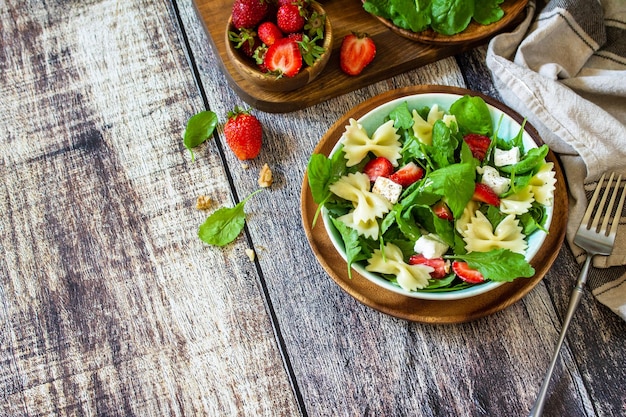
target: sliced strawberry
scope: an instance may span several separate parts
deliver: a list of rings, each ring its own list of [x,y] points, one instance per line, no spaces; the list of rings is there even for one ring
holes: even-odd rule
[[[432,209],[436,216],[442,219],[450,221],[454,220],[453,214],[452,213],[450,209],[447,205],[443,200],[441,200],[435,204],[432,208]]]
[[[398,184],[402,185],[403,187],[407,187],[422,178],[424,174],[424,170],[416,164],[414,162],[410,162],[389,176],[389,180],[390,179]]]
[[[342,42],[340,50],[340,67],[343,72],[349,75],[354,76],[360,74],[366,66],[370,64],[376,55],[376,47],[373,39],[366,34],[361,34],[354,32],[345,36]]]
[[[468,283],[475,284],[479,283],[484,282],[484,278],[482,274],[478,271],[469,267],[467,263],[463,261],[454,261],[452,264],[452,269],[457,276],[462,280]]]
[[[294,77],[300,70],[302,66],[302,56],[296,41],[288,38],[283,38],[278,40],[272,45],[268,49],[265,55],[264,63],[268,70],[289,77]]]
[[[485,158],[488,149],[491,143],[491,139],[486,136],[472,133],[464,136],[464,140],[467,144],[472,153],[473,156],[481,161]]]
[[[393,173],[394,169],[393,165],[387,158],[383,157],[378,157],[373,159],[366,164],[362,172],[369,176],[371,182],[375,182],[379,176],[385,177],[389,177]]]
[[[268,46],[270,46],[275,43],[275,41],[282,38],[283,34],[279,28],[274,23],[269,21],[264,21],[266,22],[261,23],[257,29],[257,33],[260,40]]]
[[[432,278],[439,279],[443,278],[449,274],[450,270],[450,262],[440,257],[430,259],[425,257],[421,254],[413,254],[409,259],[408,263],[411,265],[424,265],[432,267],[435,270],[429,273]]]
[[[478,201],[497,207],[500,205],[500,200],[498,196],[488,185],[481,183],[475,183],[475,190],[472,199]]]

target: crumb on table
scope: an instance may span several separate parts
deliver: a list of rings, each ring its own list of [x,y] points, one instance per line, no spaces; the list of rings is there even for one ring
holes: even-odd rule
[[[272,172],[269,167],[267,163],[266,162],[261,169],[258,180],[258,185],[261,187],[266,188],[271,186],[273,182],[273,177]]]
[[[211,199],[207,196],[203,195],[197,196],[196,207],[199,210],[205,210],[210,208],[212,204],[212,203]]]

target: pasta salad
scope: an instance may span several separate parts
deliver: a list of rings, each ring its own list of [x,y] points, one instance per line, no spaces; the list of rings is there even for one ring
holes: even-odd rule
[[[447,108],[434,104],[414,108],[406,101],[400,101],[369,131],[358,121],[350,119],[332,155],[312,154],[307,167],[309,186],[318,210],[313,223],[323,209],[326,222],[341,238],[350,278],[352,266],[357,265],[380,276],[400,289],[411,292],[451,292],[490,282],[505,282],[534,276],[534,271],[527,256],[529,237],[536,233],[547,233],[547,209],[552,205],[556,181],[553,164],[545,161],[549,147],[524,144],[522,124],[518,133],[504,137],[499,133],[500,121],[493,121],[488,106],[481,97],[466,95],[457,99]]]

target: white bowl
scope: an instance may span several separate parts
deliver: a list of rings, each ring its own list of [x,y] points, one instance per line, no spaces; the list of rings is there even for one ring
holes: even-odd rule
[[[435,104],[448,111],[451,105],[463,95],[448,93],[424,93],[398,98],[385,103],[367,113],[357,120],[367,132],[372,132],[385,121],[385,117],[396,107],[406,101],[410,109],[426,106],[431,107]],[[480,295],[492,290],[504,284],[504,282],[493,282],[489,281],[460,290],[447,292],[408,291],[377,274],[366,270],[362,263],[353,263],[352,268],[364,277],[377,285],[388,290],[408,297],[431,300],[456,300]],[[514,138],[522,126],[507,113],[487,103],[494,126],[498,126],[498,136],[504,138]],[[347,261],[344,244],[340,234],[332,224],[327,210],[324,206],[321,212],[324,225],[332,243],[343,259]],[[538,229],[528,237],[528,247],[524,257],[530,262],[540,249],[546,237],[546,233]],[[523,141],[525,149],[539,146],[525,129],[523,136]],[[553,206],[547,206],[546,211],[546,221],[544,228],[549,231],[553,213]],[[341,142],[337,142],[332,150],[331,155],[338,150]]]

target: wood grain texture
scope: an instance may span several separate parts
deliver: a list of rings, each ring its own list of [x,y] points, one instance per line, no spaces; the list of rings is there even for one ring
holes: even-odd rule
[[[465,41],[461,43],[437,45],[419,43],[398,35],[390,30],[376,18],[365,11],[359,0],[334,0],[321,2],[332,24],[334,36],[331,57],[326,67],[313,83],[293,91],[285,92],[274,92],[260,89],[240,74],[228,56],[226,41],[226,25],[232,9],[233,0],[194,0],[198,14],[208,33],[212,45],[229,84],[244,101],[256,108],[268,112],[283,113],[301,109],[341,95],[463,51],[467,50],[487,41],[488,37]],[[339,68],[339,51],[343,37],[353,31],[370,34],[377,47],[376,58],[358,77],[346,76]],[[511,11],[517,13],[521,10],[516,4],[521,2],[508,2],[515,4]]]
[[[272,415],[277,407],[294,416],[298,412],[256,279],[257,270],[244,253],[247,244],[243,239],[223,250],[209,248],[196,238],[197,228],[208,213],[195,210],[196,195],[207,194],[217,205],[232,205],[231,190],[213,140],[198,150],[198,161],[192,164],[180,138],[187,119],[202,106],[169,2],[32,2],[20,5],[4,2],[0,7],[2,49],[0,95],[0,213],[0,331],[0,415],[111,415],[128,416],[199,415]]]
[[[355,90],[304,109],[285,114],[271,114],[257,109],[256,113],[264,125],[264,144],[260,156],[245,168],[227,151],[227,163],[239,196],[245,196],[255,188],[252,179],[262,164],[267,162],[278,178],[270,190],[258,195],[248,226],[277,319],[308,416],[399,416],[410,415],[433,416],[460,416],[525,415],[532,406],[558,333],[559,314],[545,285],[540,284],[518,303],[494,315],[466,324],[436,327],[392,318],[364,306],[342,291],[317,263],[308,246],[299,215],[300,186],[306,164],[314,148],[331,125],[352,107],[378,94],[392,89],[422,84],[439,84],[466,87],[468,82],[486,94],[494,91],[484,61],[484,48],[447,58]],[[617,416],[624,398],[616,390],[616,382],[626,380],[621,369],[613,380],[609,395],[591,397],[586,386],[593,383],[599,393],[604,382],[579,374],[577,359],[566,350],[557,389],[545,416],[580,415]],[[206,34],[194,24],[194,16],[188,16],[187,29],[210,107],[221,114],[244,100],[235,91],[221,86],[227,84],[228,75],[211,63],[215,52]],[[551,285],[568,289],[577,269],[567,248],[563,246],[555,264],[543,280]],[[608,311],[594,316],[600,324],[590,327],[595,335],[601,334],[604,320],[625,329]],[[611,330],[612,352],[623,353],[623,335]],[[620,358],[604,362],[620,368]],[[469,63],[467,71],[459,69],[457,63]],[[607,407],[597,412],[598,404]]]
[[[227,111],[243,101],[229,85],[192,0],[127,2],[95,0],[88,2],[5,2],[0,4],[0,256],[0,415],[15,416],[298,416],[498,416],[525,415],[533,403],[559,331],[561,319],[577,267],[565,245],[544,280],[520,302],[492,316],[461,325],[435,326],[408,322],[376,312],[344,293],[324,272],[309,249],[300,219],[300,186],[309,155],[332,123],[354,106],[384,91],[419,84],[475,86],[486,94],[493,90],[483,60],[484,48],[434,62],[291,113],[279,114],[253,110],[264,125],[264,146],[258,158],[243,165],[226,147],[221,123],[212,139],[197,149],[195,164],[182,146],[181,135],[188,117],[207,106],[224,122]],[[546,405],[546,416],[615,416],[624,414],[626,324],[586,295],[570,330]],[[247,203],[247,232],[225,248],[208,247],[198,240],[195,232],[208,213],[194,210],[196,195],[209,195],[218,207],[234,204],[256,189],[258,170],[268,162],[276,182]],[[259,256],[254,264],[243,252],[251,246]]]

